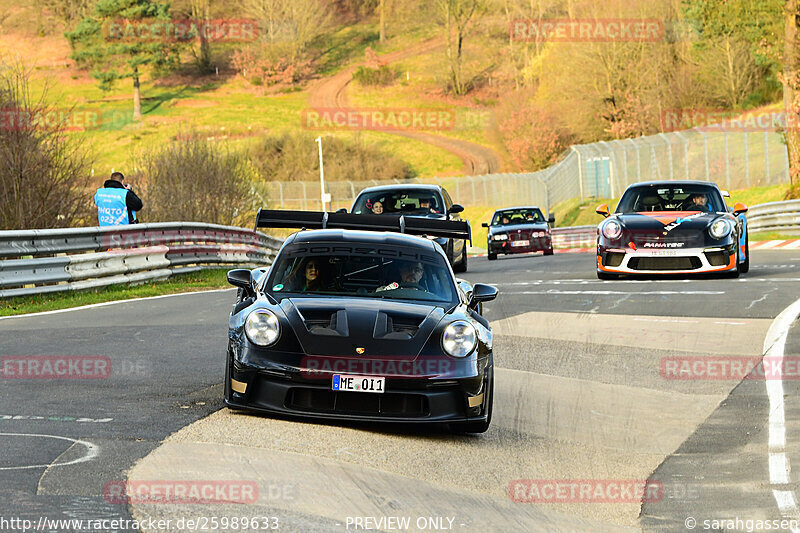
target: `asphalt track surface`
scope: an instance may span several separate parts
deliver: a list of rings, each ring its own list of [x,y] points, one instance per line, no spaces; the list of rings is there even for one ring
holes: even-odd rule
[[[757,377],[712,379],[698,371],[681,376],[666,371],[668,362],[745,357],[755,360],[775,344],[776,317],[800,298],[800,251],[754,251],[751,272],[739,279],[703,278],[597,281],[592,254],[471,259],[467,280],[497,284],[502,295],[484,309],[495,330],[496,385],[495,416],[491,430],[480,436],[454,436],[443,430],[356,424],[315,423],[234,413],[221,407],[221,386],[228,317],[234,294],[224,291],[150,299],[49,314],[0,320],[0,356],[30,358],[38,356],[97,356],[112,363],[105,379],[11,379],[5,371],[0,383],[0,519],[79,519],[275,516],[282,531],[353,531],[355,519],[410,518],[410,528],[398,529],[383,521],[382,531],[430,531],[437,525],[456,531],[704,531],[704,520],[734,520],[715,530],[747,530],[747,521],[797,517],[798,476],[789,465],[800,464],[800,386],[796,376],[783,376],[776,396],[776,381]],[[249,505],[123,505],[104,498],[104,488],[117,480],[247,480],[258,484],[258,501]],[[618,480],[655,480],[663,490],[653,501],[601,503],[570,498],[544,504],[514,501],[515,480],[593,480],[605,487]],[[785,319],[781,356],[788,360],[800,357],[800,324]]]

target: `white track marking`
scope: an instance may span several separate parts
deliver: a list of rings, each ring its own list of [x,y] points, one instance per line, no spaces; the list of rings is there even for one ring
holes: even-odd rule
[[[0,433],[0,436],[45,438],[63,440],[86,447],[86,452],[84,456],[68,462],[62,463],[55,463],[36,465],[9,467],[0,467],[0,471],[20,470],[29,469],[48,468],[58,466],[67,466],[90,461],[98,456],[100,448],[95,444],[85,441],[73,439],[66,437],[52,435],[38,434],[4,433]]]
[[[781,485],[789,483],[789,474],[791,467],[786,452],[786,430],[783,381],[779,378],[765,380],[770,407],[768,420],[769,428],[769,444],[768,459],[770,483],[774,485]],[[798,300],[785,309],[776,317],[767,333],[764,343],[764,357],[777,361],[778,368],[782,364],[788,332],[794,322],[800,315],[800,300]],[[796,499],[793,491],[779,490],[773,489],[773,494],[781,514],[785,517],[793,519],[798,518],[798,508]],[[792,528],[793,533],[800,533],[800,529]]]
[[[515,291],[513,295],[571,295],[718,295],[725,294],[725,291],[622,291],[582,290],[566,290],[551,289],[539,291]]]
[[[117,300],[69,308],[33,313],[0,317],[1,320],[47,315],[88,309],[108,306],[123,303],[158,299],[171,297],[205,293],[210,293],[230,291],[235,290],[234,288],[227,288],[225,289],[217,289],[180,293],[171,294],[148,297],[136,298],[121,300]]]
[[[783,240],[773,240],[762,243],[756,249],[761,250],[768,249],[777,247],[782,244],[787,242],[789,241]]]

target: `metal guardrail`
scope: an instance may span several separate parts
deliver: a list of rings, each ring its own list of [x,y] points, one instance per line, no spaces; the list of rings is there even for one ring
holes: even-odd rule
[[[553,246],[556,248],[585,248],[594,246],[596,243],[597,225],[588,225],[586,226],[579,226],[560,228],[553,228],[551,231]]]
[[[131,283],[165,279],[176,274],[197,271],[212,265],[245,265],[260,266],[270,263],[283,241],[258,232],[242,228],[200,223],[155,223],[126,226],[12,231],[0,231],[0,297],[8,297],[76,290],[122,283]]]
[[[749,232],[778,232],[786,234],[800,234],[800,200],[789,200],[791,201],[774,202],[756,205],[750,208],[747,215]]]

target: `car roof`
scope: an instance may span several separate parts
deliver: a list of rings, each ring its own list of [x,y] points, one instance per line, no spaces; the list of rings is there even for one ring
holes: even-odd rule
[[[536,209],[541,211],[541,209],[537,206],[518,206],[516,207],[508,207],[502,208],[495,210],[495,214],[499,212],[515,210],[529,209],[532,210]]]
[[[397,183],[397,184],[374,186],[363,189],[359,194],[360,195],[364,193],[387,192],[395,190],[409,190],[432,191],[442,192],[442,187],[438,185],[428,184],[407,184]]]
[[[689,185],[702,185],[714,187],[719,190],[719,187],[716,183],[702,180],[661,180],[657,181],[642,182],[631,184],[628,188],[651,186],[666,186]]]
[[[320,230],[302,230],[293,234],[286,240],[286,244],[295,243],[334,242],[350,242],[363,243],[371,245],[406,246],[435,250],[437,246],[435,242],[419,236],[390,232],[380,232],[356,230],[328,229]]]

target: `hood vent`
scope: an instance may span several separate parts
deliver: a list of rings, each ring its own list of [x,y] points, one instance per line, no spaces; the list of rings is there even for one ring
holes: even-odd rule
[[[377,339],[390,339],[405,340],[412,339],[418,331],[421,323],[425,317],[422,318],[408,315],[390,314],[378,311],[373,336]]]
[[[343,336],[349,336],[347,314],[345,310],[339,310],[332,313],[328,310],[316,311],[318,310],[307,309],[301,314],[305,326],[310,334],[320,335]]]

